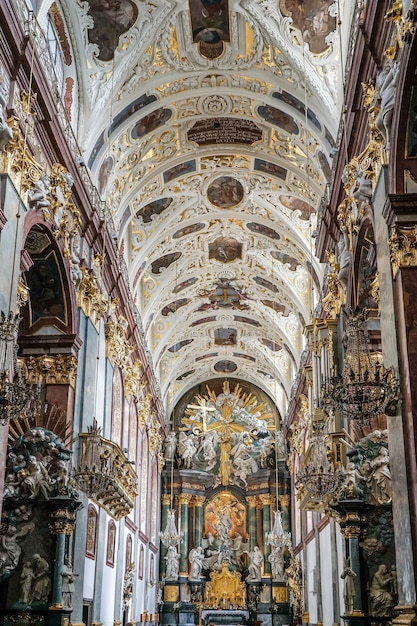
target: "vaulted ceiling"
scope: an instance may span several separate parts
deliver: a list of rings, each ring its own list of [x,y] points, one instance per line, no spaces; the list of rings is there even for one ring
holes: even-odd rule
[[[330,178],[342,104],[342,80],[355,4],[352,0],[116,0],[75,1],[62,6],[70,32],[78,90],[71,93],[79,143],[101,195],[110,203],[120,251],[128,266],[129,278],[168,412],[182,394],[198,383],[224,375],[253,382],[274,398],[283,415],[304,346],[303,327],[317,302],[323,280],[323,269],[314,256],[314,237],[318,210]]]

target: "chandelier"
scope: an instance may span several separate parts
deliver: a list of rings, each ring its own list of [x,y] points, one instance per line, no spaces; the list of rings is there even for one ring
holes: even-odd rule
[[[182,540],[183,532],[178,532],[176,527],[175,516],[175,511],[171,508],[168,512],[167,524],[164,531],[159,532],[159,536],[161,541],[165,547],[178,546]]]
[[[364,312],[359,312],[349,318],[346,328],[347,341],[342,374],[331,378],[324,384],[322,391],[322,408],[339,408],[344,418],[354,422],[361,427],[368,425],[371,419],[382,415],[398,398],[398,383],[391,369],[387,369],[382,364],[371,357],[369,349],[369,340]]]
[[[290,547],[292,543],[290,532],[284,531],[282,523],[282,512],[278,509],[279,497],[279,467],[278,460],[279,454],[278,452],[279,448],[278,429],[276,425],[275,434],[275,474],[276,496],[276,504],[277,508],[274,512],[274,522],[272,530],[266,533],[265,538],[267,545],[269,545],[273,548]]]
[[[318,501],[322,501],[332,494],[337,495],[343,480],[343,474],[340,468],[335,469],[334,464],[329,460],[327,452],[325,425],[324,421],[317,421],[313,424],[311,441],[309,451],[303,467],[297,474],[297,487],[301,488],[307,492],[311,498]]]
[[[274,548],[283,547],[290,547],[292,542],[290,532],[284,531],[282,524],[282,520],[281,516],[282,514],[280,510],[276,510],[274,513],[274,522],[272,530],[266,533],[266,543]]]
[[[165,529],[159,532],[159,536],[162,543],[165,547],[177,546],[181,543],[184,533],[177,530],[175,518],[175,511],[173,508],[173,476],[174,462],[175,446],[172,446],[171,451],[170,466],[170,508],[167,514],[167,521]],[[175,433],[173,430],[171,433],[175,441]]]
[[[2,310],[0,313],[0,424],[5,425],[12,419],[23,417],[28,417],[28,413],[35,409],[35,404],[36,394],[33,386],[29,384],[24,376],[21,368],[17,367],[17,344],[18,328],[20,321],[20,317],[10,311],[7,316]]]

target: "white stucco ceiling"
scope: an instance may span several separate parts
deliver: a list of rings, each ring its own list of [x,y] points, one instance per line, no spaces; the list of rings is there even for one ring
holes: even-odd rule
[[[132,288],[168,412],[186,389],[211,378],[229,375],[256,383],[273,397],[283,415],[304,345],[303,328],[316,304],[323,280],[323,269],[314,257],[314,236],[318,208],[329,180],[342,102],[342,67],[348,53],[348,43],[355,3],[350,0],[191,0],[192,20],[189,0],[121,0],[116,10],[102,0],[65,3],[66,23],[71,24],[79,83],[77,133],[81,147],[102,196],[110,203]],[[106,27],[106,21],[117,19],[123,34]],[[109,43],[109,32],[118,33],[113,48]]]

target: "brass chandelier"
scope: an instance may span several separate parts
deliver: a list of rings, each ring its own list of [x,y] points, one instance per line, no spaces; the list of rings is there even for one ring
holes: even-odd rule
[[[34,386],[29,384],[24,375],[21,368],[17,366],[17,344],[18,328],[20,321],[20,316],[10,311],[7,316],[2,310],[0,313],[0,424],[4,425],[13,419],[24,417],[30,417],[29,413],[36,410],[36,392]]]
[[[369,339],[364,312],[355,312],[348,320],[346,328],[347,341],[342,374],[331,378],[323,384],[321,403],[324,410],[339,409],[343,417],[361,427],[369,425],[371,419],[376,418],[390,410],[395,404],[398,399],[398,382],[392,370],[384,367],[382,363],[371,356],[369,349]]]
[[[297,473],[296,482],[297,486],[307,492],[310,498],[318,502],[322,502],[332,495],[337,496],[343,480],[343,473],[340,468],[335,468],[333,462],[329,461],[326,442],[326,427],[324,421],[314,421],[312,428],[312,433],[308,458],[305,459],[304,465],[301,470]]]

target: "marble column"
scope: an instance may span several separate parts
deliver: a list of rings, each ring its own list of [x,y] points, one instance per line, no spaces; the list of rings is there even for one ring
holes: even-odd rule
[[[188,530],[188,509],[192,498],[192,494],[183,493],[178,496],[178,500],[180,508],[180,520],[181,526],[180,526],[183,537],[180,547],[180,557],[179,576],[187,576],[188,568],[188,555],[189,549]]]
[[[65,508],[54,511],[51,516],[50,531],[56,537],[55,542],[55,555],[53,569],[54,574],[53,579],[51,608],[56,609],[62,609],[62,585],[63,581],[62,576],[64,565],[66,537],[73,533],[75,525],[75,512],[66,511]]]
[[[170,508],[171,502],[171,498],[169,494],[163,494],[162,497],[161,525],[162,533],[165,529],[167,524],[168,516],[168,512]],[[164,577],[166,572],[166,562],[165,557],[167,553],[167,548],[161,541],[160,548],[160,572],[162,577]]]
[[[193,500],[194,502],[194,544],[196,547],[202,545],[203,525],[203,505],[205,501],[205,496],[194,496]]]
[[[257,496],[248,496],[247,500],[249,508],[248,516],[249,538],[249,550],[254,550],[252,549],[257,545],[256,522],[256,516]]]
[[[290,507],[290,503],[291,499],[289,494],[283,494],[279,496],[279,501],[282,514],[282,524],[284,532],[291,532],[291,524]]]
[[[259,500],[262,505],[262,530],[263,544],[264,566],[264,571],[265,575],[270,576],[271,574],[271,565],[268,559],[271,551],[271,547],[266,542],[266,534],[270,531],[271,527],[271,494],[262,494],[259,496]]]

